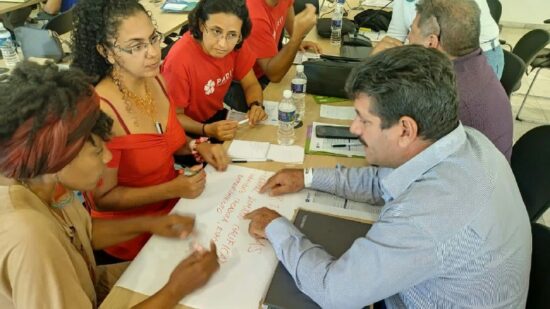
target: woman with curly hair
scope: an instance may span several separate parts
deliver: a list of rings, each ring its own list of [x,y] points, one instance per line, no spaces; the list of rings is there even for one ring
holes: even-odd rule
[[[101,99],[101,109],[114,119],[113,136],[107,145],[113,156],[104,175],[102,183],[88,200],[92,201],[92,218],[127,218],[145,215],[167,214],[181,197],[194,198],[201,194],[204,188],[206,175],[200,164],[191,168],[196,174],[189,176],[174,169],[174,154],[188,154],[192,152],[219,170],[225,170],[229,159],[221,146],[205,142],[203,138],[186,142],[185,133],[177,119],[175,107],[168,98],[163,79],[159,74],[161,33],[156,30],[149,14],[137,0],[82,0],[75,6],[73,41],[74,58],[72,66],[100,79],[95,88]],[[107,254],[120,260],[132,260],[151,235],[143,234],[131,240],[106,249]]]
[[[73,190],[93,190],[112,155],[104,144],[111,131],[112,120],[100,110],[98,97],[86,76],[78,70],[59,71],[53,64],[43,66],[23,61],[9,74],[0,79],[0,206],[0,308],[95,308],[114,282],[106,282],[112,272],[96,265],[93,250],[105,248],[147,232],[169,237],[184,237],[192,231],[194,222],[192,218],[177,215],[135,218],[122,220],[91,220],[86,210],[74,195]],[[215,245],[209,252],[195,252],[176,267],[166,285],[157,293],[137,307],[162,308],[173,306],[188,293],[203,285],[218,267]]]
[[[245,106],[248,111],[249,124],[253,126],[267,117],[262,104],[263,100],[262,89],[252,70],[256,59],[244,41],[251,32],[251,24],[244,0],[201,0],[188,17],[190,31],[174,44],[161,67],[162,74],[168,83],[170,96],[178,107],[178,117],[186,131],[199,135],[206,135],[221,140],[229,140],[234,137],[237,127],[237,121],[224,120],[227,112],[223,107],[224,98],[234,80],[239,81],[246,98]]]

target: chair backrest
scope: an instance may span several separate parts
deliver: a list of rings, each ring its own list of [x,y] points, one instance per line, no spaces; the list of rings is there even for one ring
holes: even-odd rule
[[[521,80],[525,72],[526,66],[522,59],[516,55],[506,50],[503,50],[504,56],[504,66],[502,75],[500,80],[503,87],[510,98],[511,93],[515,91],[519,88],[521,84]]]
[[[73,25],[73,13],[74,7],[66,11],[57,15],[51,19],[44,25],[43,29],[51,30],[56,32],[57,34],[61,35],[68,32],[73,30],[74,26]]]
[[[531,222],[535,222],[550,206],[550,125],[544,125],[532,129],[526,133],[514,144],[511,159],[511,166],[528,213]]]
[[[490,13],[493,18],[497,24],[499,23],[502,13],[502,5],[499,0],[487,0],[488,5],[489,7]]]
[[[550,228],[546,226],[537,223],[533,223],[532,228],[533,246],[530,279],[526,308],[547,308],[550,301]]]
[[[548,31],[541,29],[535,29],[530,31],[520,38],[520,39],[513,48],[512,52],[521,58],[524,62],[527,68],[529,66],[535,57],[544,47],[550,43],[550,34]]]

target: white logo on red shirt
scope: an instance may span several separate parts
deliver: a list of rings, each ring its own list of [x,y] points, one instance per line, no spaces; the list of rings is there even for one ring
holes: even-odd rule
[[[215,90],[215,82],[213,80],[209,80],[205,85],[204,88],[205,94],[208,95],[213,94]]]

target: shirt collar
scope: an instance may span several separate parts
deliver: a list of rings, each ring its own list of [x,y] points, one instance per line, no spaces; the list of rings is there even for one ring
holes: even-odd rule
[[[381,181],[382,190],[384,191],[384,200],[388,202],[398,197],[409,188],[409,186],[429,170],[457,151],[466,141],[466,135],[463,125],[460,123],[455,129],[403,164],[394,170]]]
[[[481,48],[477,48],[477,49],[470,53],[457,58],[453,59],[453,63],[456,65],[458,65],[469,62],[472,59],[477,58],[482,55],[483,52],[482,52]]]

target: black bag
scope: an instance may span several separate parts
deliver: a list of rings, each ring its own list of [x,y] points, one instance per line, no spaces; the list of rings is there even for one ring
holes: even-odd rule
[[[359,60],[350,58],[333,56],[322,55],[322,58],[318,59],[314,59],[303,62],[304,68],[304,72],[307,77],[307,85],[306,89],[307,93],[319,95],[347,98],[347,94],[345,90],[345,84],[352,69],[356,66]]]
[[[354,18],[354,22],[359,28],[364,27],[369,28],[376,32],[382,31],[387,31],[392,17],[392,12],[382,10],[368,9],[358,14]]]
[[[324,38],[330,38],[331,34],[331,22],[332,22],[331,18],[321,18],[317,20],[316,28],[319,36],[323,37]],[[344,35],[348,33],[354,33],[356,28],[354,22],[346,18],[342,18],[342,33],[340,34]]]

